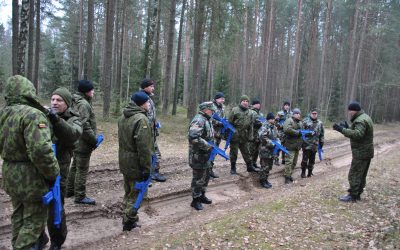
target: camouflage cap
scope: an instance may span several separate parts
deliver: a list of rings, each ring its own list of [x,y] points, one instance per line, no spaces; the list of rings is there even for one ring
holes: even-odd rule
[[[21,96],[27,97],[31,99],[37,99],[36,92],[36,90],[33,84],[26,78],[20,75],[15,75],[8,78],[4,89],[5,99],[7,100],[15,98]]]
[[[68,89],[67,89],[64,87],[59,87],[61,88],[57,88],[52,94],[53,95],[59,95],[64,101],[68,107],[71,107],[72,103],[72,96]]]
[[[244,101],[245,100],[250,101],[249,97],[246,95],[242,95],[240,98],[240,102]]]
[[[216,111],[214,106],[213,102],[209,101],[205,102],[204,102],[198,105],[200,106],[198,106],[199,110],[201,110],[208,109],[214,111],[214,112]]]

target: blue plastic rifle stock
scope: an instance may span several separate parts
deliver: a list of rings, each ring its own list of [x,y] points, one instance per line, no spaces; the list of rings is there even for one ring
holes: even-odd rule
[[[160,122],[158,120],[155,125],[156,129],[161,129],[162,126]]]
[[[279,123],[282,127],[284,125],[285,119],[279,119]]]
[[[319,160],[322,161],[323,159],[323,155],[324,151],[321,146],[322,145],[318,144],[318,152]]]
[[[262,123],[266,122],[266,118],[261,117],[259,118],[257,119]]]
[[[99,134],[98,136],[97,134],[97,139],[96,148],[103,142],[104,138],[103,134]]]
[[[314,133],[314,131],[308,130],[298,130],[299,133],[301,133],[301,136],[304,142],[306,139],[306,135],[310,134],[313,135]]]
[[[211,154],[209,158],[209,161],[214,161],[215,157],[217,154],[226,159],[227,161],[229,158],[229,156],[225,154],[225,151],[224,151],[218,147],[218,146],[211,142],[209,142],[207,143],[213,147],[213,148],[211,152]]]
[[[280,150],[286,154],[289,154],[289,152],[285,147],[280,144],[278,140],[272,140],[272,142],[274,145],[274,149],[273,154],[276,155],[278,154],[279,150]]]
[[[50,204],[50,202],[54,201],[53,207],[54,211],[54,225],[58,228],[60,228],[62,217],[62,213],[61,215],[62,209],[61,197],[60,186],[60,181],[61,177],[62,176],[58,175],[54,184],[50,189],[50,191],[45,194],[42,198],[42,202],[46,205]]]
[[[140,182],[136,182],[134,186],[135,189],[139,191],[139,193],[137,199],[136,199],[134,204],[133,207],[136,211],[138,211],[142,202],[144,198],[150,183],[152,178],[151,175],[157,163],[157,157],[156,155],[152,155],[152,164],[150,174],[147,180]]]
[[[214,119],[222,123],[223,124],[223,128],[221,129],[221,133],[223,134],[227,131],[225,130],[229,130],[228,136],[226,142],[224,149],[226,151],[229,146],[232,136],[235,131],[234,127],[225,119],[218,116],[218,114],[214,113],[212,117]]]

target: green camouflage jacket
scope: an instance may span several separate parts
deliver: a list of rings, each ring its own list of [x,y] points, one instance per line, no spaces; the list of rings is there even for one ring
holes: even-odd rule
[[[253,120],[254,118],[253,113],[250,109],[246,108],[241,105],[238,106],[233,108],[229,115],[228,120],[234,127],[235,128],[235,132],[232,137],[231,141],[234,142],[245,143],[249,141],[249,140],[253,140]]]
[[[82,133],[77,148],[73,151],[80,153],[91,153],[95,148],[97,141],[97,128],[95,115],[92,107],[90,98],[86,96],[82,93],[78,93],[73,95],[73,104],[72,108],[78,112],[81,120],[82,126]]]
[[[9,78],[5,86],[6,106],[0,110],[0,150],[1,158],[4,160],[2,168],[3,181],[2,185],[4,189],[10,196],[21,200],[33,202],[40,202],[42,197],[49,189],[49,184],[53,182],[59,173],[59,167],[52,148],[51,135],[49,126],[49,122],[44,113],[36,108],[40,105],[37,99],[34,86],[28,79],[18,75]]]
[[[260,129],[258,135],[260,142],[259,152],[260,158],[273,158],[274,156],[273,152],[274,150],[274,146],[275,146],[272,142],[272,140],[278,140],[280,143],[278,136],[278,131],[275,125],[276,124],[270,124],[269,122],[265,122]]]
[[[252,117],[253,123],[253,139],[257,141],[258,141],[258,134],[259,130],[262,126],[263,125],[261,121],[260,120],[261,118],[265,118],[264,114],[258,109],[253,107],[250,108],[250,109],[252,112],[253,119]]]
[[[342,133],[347,137],[350,138],[350,142],[352,151],[353,158],[358,159],[369,159],[373,158],[374,154],[373,137],[373,123],[370,117],[362,111],[360,111],[354,115],[351,120],[352,123],[349,129],[343,129]]]
[[[59,163],[68,163],[71,161],[72,155],[73,150],[77,147],[80,137],[82,133],[82,124],[80,119],[79,114],[70,108],[68,108],[65,112],[59,115],[61,119],[57,122],[55,124],[51,124],[54,133],[53,137],[53,141],[56,145],[56,156]]]
[[[303,149],[315,151],[316,152],[318,148],[318,144],[324,144],[324,130],[323,123],[318,119],[315,120],[311,119],[308,115],[303,121],[303,128],[306,130],[310,130],[315,132],[315,135],[311,137],[306,137],[305,141],[303,141],[303,146],[302,144]]]
[[[121,173],[131,179],[140,179],[149,174],[151,167],[151,159],[154,152],[154,141],[150,123],[145,110],[135,104],[135,103],[131,102],[123,109],[123,113],[118,122],[118,131],[119,147],[118,151],[119,157],[119,166]]]
[[[214,142],[214,134],[212,125],[210,120],[211,118],[206,114],[200,111],[195,117],[194,117],[190,123],[188,132],[189,150],[189,163],[190,167],[199,169],[203,168],[207,168],[211,166],[209,159],[212,147],[208,143],[208,141]]]
[[[156,107],[154,101],[152,100],[152,96],[154,96],[154,94],[150,94],[143,90],[140,90],[144,93],[149,96],[149,99],[150,107],[147,113],[147,116],[150,122],[151,127],[153,132],[152,131],[155,140],[156,136],[159,136],[159,132],[156,126],[157,121],[156,112]]]
[[[223,127],[222,123],[214,119],[211,119],[214,130],[214,134],[215,138],[223,138],[223,136],[221,133],[221,131]],[[225,118],[225,108],[223,104],[218,104],[214,99],[213,103],[216,111],[215,113],[221,118]]]
[[[300,150],[302,145],[303,141],[298,130],[302,129],[303,125],[302,126],[302,121],[298,120],[293,117],[287,118],[283,126],[283,130],[285,135],[284,146],[289,150]]]

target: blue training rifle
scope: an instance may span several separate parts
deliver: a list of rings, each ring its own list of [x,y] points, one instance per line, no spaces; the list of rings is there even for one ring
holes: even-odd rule
[[[304,142],[306,140],[306,136],[309,135],[313,135],[314,133],[314,131],[310,130],[298,130],[299,133],[301,133],[301,136]]]
[[[98,136],[97,134],[97,139],[96,148],[103,142],[104,138],[103,134],[99,134]]]
[[[60,228],[62,217],[61,213],[62,211],[61,195],[60,188],[60,181],[61,177],[62,176],[58,175],[54,184],[50,189],[50,191],[45,194],[42,198],[42,202],[46,205],[50,204],[50,202],[54,201],[53,207],[54,211],[54,225],[58,228]]]
[[[272,142],[274,145],[274,149],[273,153],[274,155],[278,155],[279,151],[279,150],[283,152],[288,155],[289,153],[289,151],[283,146],[282,146],[278,140],[272,140]]]
[[[322,161],[323,159],[323,155],[324,151],[321,146],[322,145],[318,144],[318,152],[319,160]]]
[[[133,206],[133,207],[137,212],[139,209],[141,204],[146,193],[152,178],[151,175],[155,166],[157,163],[157,157],[156,155],[152,155],[152,164],[149,176],[147,180],[140,182],[136,182],[134,186],[135,189],[139,191],[139,193],[137,197]]]
[[[209,161],[213,162],[215,158],[215,157],[217,154],[221,156],[227,160],[229,159],[229,156],[225,154],[225,151],[224,151],[218,147],[218,146],[211,142],[209,142],[207,143],[213,147],[213,148],[211,152],[211,154],[209,158]]]
[[[228,130],[229,130],[227,140],[226,138],[226,143],[224,149],[226,151],[230,143],[232,136],[235,131],[234,127],[224,118],[219,117],[218,114],[214,113],[212,117],[214,119],[222,123],[223,124],[223,128],[221,129],[221,133],[223,134]]]

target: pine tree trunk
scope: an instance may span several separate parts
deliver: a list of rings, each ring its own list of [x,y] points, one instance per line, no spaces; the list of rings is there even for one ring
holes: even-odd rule
[[[83,68],[84,62],[83,64],[84,58],[83,60],[84,50],[84,43],[83,39],[84,21],[83,15],[84,9],[83,4],[83,0],[80,0],[79,7],[79,41],[78,60],[78,79],[82,79],[83,77]]]
[[[86,52],[86,65],[84,69],[85,73],[84,74],[84,79],[87,79],[92,80],[93,74],[93,42],[94,18],[94,0],[88,0],[88,8],[87,31]]]
[[[127,0],[123,0],[122,14],[121,35],[119,48],[119,52],[114,56],[118,56],[118,61],[116,75],[116,86],[115,86],[117,94],[116,97],[115,110],[117,115],[118,114],[119,116],[121,109],[122,88],[122,67],[124,51],[124,44],[125,30],[126,12]],[[115,42],[118,43],[117,39]]]
[[[192,29],[192,22],[191,15],[193,8],[193,0],[189,0],[188,12],[186,21],[185,36],[185,48],[184,69],[184,81],[183,100],[183,104],[184,106],[188,106],[189,102],[189,88],[190,72],[191,50],[191,38],[190,40]]]
[[[274,11],[274,0],[270,0],[270,5],[268,22],[267,26],[268,28],[266,42],[264,45],[265,53],[265,60],[264,71],[265,73],[264,78],[262,82],[261,88],[262,98],[261,102],[264,107],[266,107],[267,99],[267,88],[268,80],[269,68],[270,56],[271,42],[273,34],[273,25],[274,19],[273,15]]]
[[[25,74],[25,55],[27,39],[28,30],[29,8],[29,0],[23,0],[21,6],[20,20],[21,20],[20,24],[19,33],[18,55],[17,62],[17,69],[18,69],[17,73],[24,76]]]
[[[301,47],[300,49],[301,39],[301,33],[302,13],[302,0],[298,0],[298,9],[297,18],[296,35],[295,39],[296,41],[295,52],[292,69],[290,81],[289,97],[292,102],[296,102],[298,100],[295,100],[295,95],[297,95],[297,91],[298,77],[297,78],[300,61]]]
[[[28,57],[27,74],[27,78],[31,81],[33,81],[33,68],[34,44],[34,21],[35,11],[34,13],[35,2],[36,1],[32,0],[29,3],[29,28]],[[34,85],[36,89],[37,92],[38,90],[38,86]]]
[[[35,38],[35,61],[34,66],[33,83],[35,87],[36,85],[36,90],[38,93],[40,88],[38,78],[39,80],[39,71],[40,55],[40,51],[41,29],[40,10],[40,0],[36,0],[36,26],[35,33],[36,31]]]
[[[18,74],[18,55],[19,35],[19,7],[18,0],[13,0],[12,5],[12,74],[14,75]]]

